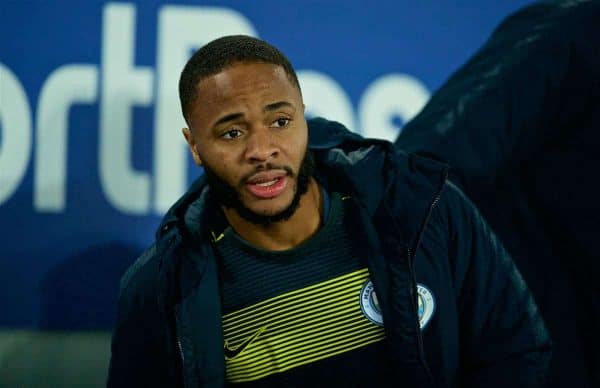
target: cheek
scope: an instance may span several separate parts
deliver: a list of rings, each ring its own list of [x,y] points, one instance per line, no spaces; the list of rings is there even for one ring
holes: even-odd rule
[[[308,141],[307,136],[299,136],[295,140],[290,150],[297,165],[299,167],[306,152],[307,146]]]
[[[223,180],[232,185],[237,185],[239,180],[238,174],[239,170],[230,156],[228,158],[228,153],[224,152],[219,152],[212,154],[210,159],[205,159],[205,165],[206,165]]]
[[[216,161],[216,162],[219,166],[220,171],[222,175],[229,183],[234,184],[232,183],[237,183],[237,171],[238,169],[226,160],[222,159],[221,159]]]

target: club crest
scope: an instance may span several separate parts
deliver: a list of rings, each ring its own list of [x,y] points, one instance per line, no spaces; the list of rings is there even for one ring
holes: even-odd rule
[[[421,284],[417,284],[418,315],[419,319],[420,328],[424,329],[431,319],[435,311],[435,300],[433,295],[431,291],[425,286]]]
[[[377,296],[375,292],[373,284],[371,280],[367,280],[363,286],[360,293],[360,303],[361,309],[366,318],[375,324],[379,326],[383,326],[383,319]]]
[[[361,309],[366,318],[375,324],[383,327],[383,319],[378,299],[371,280],[367,280],[363,286],[360,293],[360,303]],[[435,311],[435,299],[432,292],[423,284],[418,284],[417,287],[418,315],[420,328],[424,329],[430,321]]]

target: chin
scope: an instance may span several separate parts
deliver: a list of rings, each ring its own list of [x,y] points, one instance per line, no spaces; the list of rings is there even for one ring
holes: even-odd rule
[[[268,217],[273,216],[279,214],[284,211],[289,207],[292,202],[293,198],[290,198],[282,202],[279,197],[275,199],[267,200],[262,200],[271,202],[273,203],[257,204],[253,206],[247,203],[246,207],[253,212],[259,215]]]

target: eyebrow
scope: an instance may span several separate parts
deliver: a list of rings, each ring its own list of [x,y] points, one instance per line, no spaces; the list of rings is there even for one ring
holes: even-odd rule
[[[243,113],[231,113],[233,114],[228,114],[220,118],[214,123],[212,127],[214,128],[220,125],[221,124],[239,119],[243,117]]]
[[[263,112],[270,112],[284,107],[288,107],[293,109],[294,107],[292,104],[286,101],[280,101],[270,104],[267,105],[263,108]]]
[[[218,126],[227,122],[237,120],[244,117],[244,113],[234,113],[228,114],[220,118],[214,123],[212,127],[214,128]],[[294,109],[294,106],[290,102],[284,101],[280,101],[267,105],[263,108],[263,112],[271,112],[279,109],[284,107],[288,107]]]

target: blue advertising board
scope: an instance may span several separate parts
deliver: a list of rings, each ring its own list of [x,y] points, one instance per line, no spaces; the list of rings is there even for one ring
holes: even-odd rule
[[[365,136],[395,139],[404,123],[418,112],[435,89],[482,44],[502,19],[528,2],[523,0],[440,2],[379,1],[201,1],[160,2],[153,0],[124,2],[64,1],[4,1],[0,8],[0,329],[111,330],[114,320],[118,281],[126,267],[150,244],[162,214],[201,172],[193,165],[180,132],[184,124],[178,104],[177,83],[182,66],[194,50],[218,36],[241,33],[261,37],[283,50],[297,69],[309,115],[319,115],[338,120]]]

